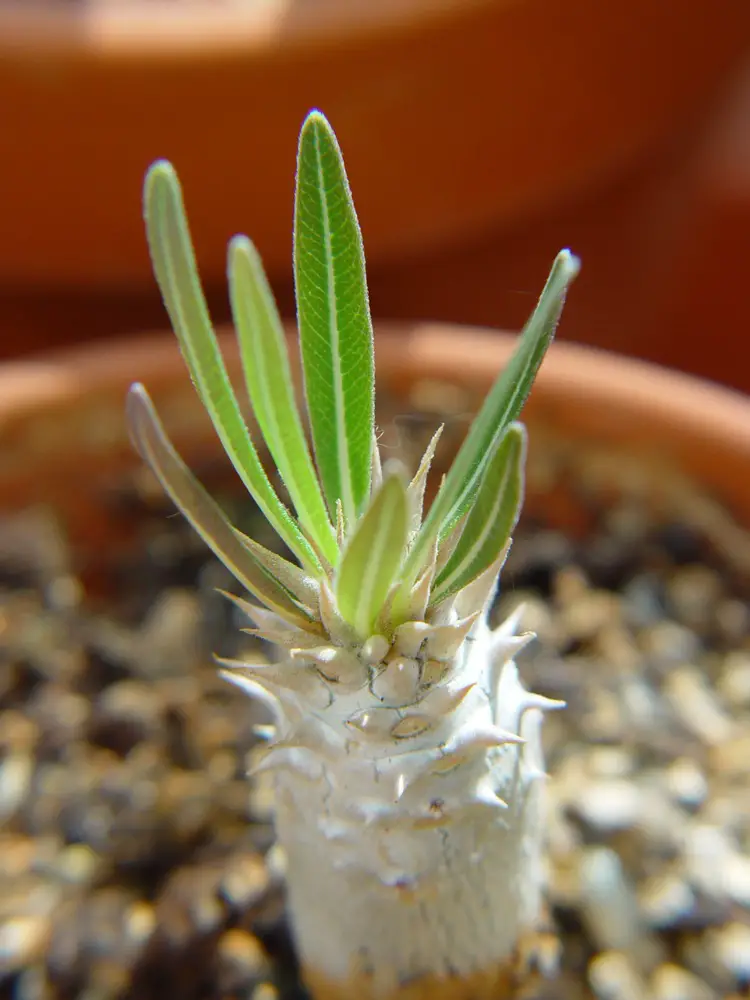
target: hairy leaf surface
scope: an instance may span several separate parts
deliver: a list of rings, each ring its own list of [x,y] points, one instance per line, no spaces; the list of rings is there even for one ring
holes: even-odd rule
[[[296,401],[283,326],[257,250],[247,236],[234,237],[230,246],[228,271],[232,307],[249,398],[266,443],[287,488],[300,520],[329,563],[334,566],[339,556],[335,533],[329,518],[307,444]]]
[[[166,492],[197,533],[243,586],[277,614],[301,628],[308,629],[312,626],[310,618],[292,598],[287,590],[254,556],[251,550],[245,546],[219,506],[195,478],[172,446],[144,387],[136,383],[129,391],[127,402],[128,422],[136,448],[143,459],[150,467]]]
[[[496,562],[509,539],[518,519],[523,499],[524,472],[526,448],[526,431],[520,423],[513,423],[507,430],[486,467],[477,496],[469,512],[459,539],[449,559],[436,578],[430,604],[436,604],[463,589]]]
[[[370,493],[374,423],[374,355],[362,240],[340,150],[332,129],[322,114],[312,111],[302,127],[299,144],[294,239],[294,263],[299,331],[307,400],[316,459],[331,519],[335,518],[337,500],[341,500],[347,525],[351,528],[367,504]]]
[[[374,633],[376,622],[398,573],[405,551],[408,529],[408,507],[406,485],[399,474],[391,474],[386,477],[380,490],[355,529],[342,556],[336,583],[336,597],[339,610],[344,619],[355,628],[361,638],[366,639]]]
[[[148,172],[145,184],[144,202],[147,236],[156,278],[194,384],[227,454],[245,485],[271,524],[304,565],[318,569],[320,565],[314,551],[277,495],[266,475],[242,415],[217,342],[199,279],[179,183],[171,164],[159,160]]]

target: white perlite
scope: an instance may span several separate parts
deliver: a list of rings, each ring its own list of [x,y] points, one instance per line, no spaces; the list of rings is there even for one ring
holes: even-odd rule
[[[541,711],[562,704],[528,692],[521,684],[513,657],[533,635],[517,635],[519,613],[491,632],[488,617],[498,564],[453,599],[397,628],[392,642],[376,635],[363,644],[353,643],[324,584],[319,605],[327,638],[300,631],[270,612],[238,602],[258,626],[258,633],[284,647],[285,659],[271,665],[227,664],[227,677],[268,704],[276,720],[257,770],[273,769],[276,777],[276,829],[288,862],[289,912],[303,965],[332,981],[344,982],[360,974],[371,976],[372,995],[386,995],[399,984],[424,975],[469,975],[488,971],[513,959],[521,933],[534,928],[539,916],[543,878],[541,800],[543,769],[540,739]]]

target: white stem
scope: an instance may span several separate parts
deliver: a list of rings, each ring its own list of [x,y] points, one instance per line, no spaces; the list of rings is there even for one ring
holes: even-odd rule
[[[545,702],[524,689],[511,656],[519,643],[507,627],[491,633],[483,616],[459,648],[445,681],[435,688],[435,696],[454,706],[444,714],[447,727],[437,726],[408,739],[370,742],[358,733],[337,741],[331,735],[342,720],[364,710],[365,735],[369,724],[377,731],[370,690],[344,693],[318,712],[306,739],[296,726],[293,739],[281,740],[268,758],[277,768],[277,833],[288,860],[289,911],[302,964],[315,978],[348,989],[360,983],[358,997],[387,998],[396,995],[401,985],[419,978],[470,977],[512,964],[522,934],[534,928],[540,912],[542,884],[542,763],[540,721]],[[514,734],[527,742],[511,742]]]

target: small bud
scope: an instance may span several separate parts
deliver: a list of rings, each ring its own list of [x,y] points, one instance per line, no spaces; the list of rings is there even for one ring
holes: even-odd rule
[[[392,704],[396,707],[411,704],[415,701],[419,691],[420,679],[420,665],[416,659],[401,656],[390,659],[372,681],[370,688],[374,696],[384,703]]]
[[[381,662],[386,656],[390,648],[390,644],[387,638],[381,635],[375,635],[368,638],[361,647],[360,656],[363,661],[370,665],[375,665]]]

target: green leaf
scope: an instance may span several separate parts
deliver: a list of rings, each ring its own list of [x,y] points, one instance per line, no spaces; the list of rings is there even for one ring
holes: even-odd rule
[[[305,384],[315,455],[330,515],[335,519],[336,503],[340,498],[349,531],[369,502],[374,424],[374,359],[372,326],[369,309],[362,239],[339,146],[330,125],[322,114],[314,110],[304,122],[299,140],[294,235],[294,262],[298,320]]]
[[[509,363],[499,376],[476,417],[425,519],[403,570],[404,586],[396,607],[401,606],[423,563],[426,555],[435,537],[444,538],[467,509],[475,495],[489,456],[493,455],[498,444],[511,422],[517,418],[530,391],[535,377],[553,337],[564,303],[567,290],[579,271],[579,261],[567,250],[562,250],[557,257],[536,308],[521,335],[516,349]]]
[[[364,640],[374,634],[376,622],[399,571],[406,546],[409,519],[406,486],[401,476],[397,473],[387,475],[381,488],[354,531],[343,554],[337,575],[335,592],[339,612]]]
[[[228,268],[231,302],[249,398],[266,443],[289,493],[301,523],[331,565],[339,560],[336,536],[329,518],[309,451],[296,401],[283,326],[257,250],[246,236],[237,236],[230,243]]]
[[[127,418],[135,446],[143,459],[150,467],[166,492],[198,534],[241,584],[268,607],[289,622],[309,631],[314,627],[310,618],[292,598],[288,591],[270,574],[243,543],[219,506],[195,478],[174,449],[166,434],[145,388],[136,382],[129,390],[127,401]]]
[[[234,533],[244,547],[248,549],[252,558],[270,574],[305,610],[310,612],[313,617],[317,616],[319,587],[317,580],[277,553],[273,552],[235,528]]]
[[[412,517],[411,532],[415,536],[421,526],[425,491],[429,472],[440,438],[444,429],[444,425],[440,425],[430,441],[420,462],[417,472],[408,487],[408,494],[411,500]]]
[[[509,539],[518,519],[523,499],[524,473],[526,450],[526,431],[522,424],[514,423],[508,428],[487,465],[475,501],[470,509],[461,535],[450,557],[437,576],[432,589],[430,604],[435,605],[463,589],[496,562]]]
[[[144,191],[144,207],[147,235],[155,274],[182,351],[197,391],[207,410],[224,448],[239,475],[270,523],[302,563],[315,570],[321,568],[314,551],[276,494],[265,473],[244,421],[215,336],[198,275],[179,182],[172,166],[165,161],[157,161],[148,171]]]
[[[382,469],[380,449],[376,432],[373,437],[371,488],[370,495],[372,496],[379,489],[382,484]]]

